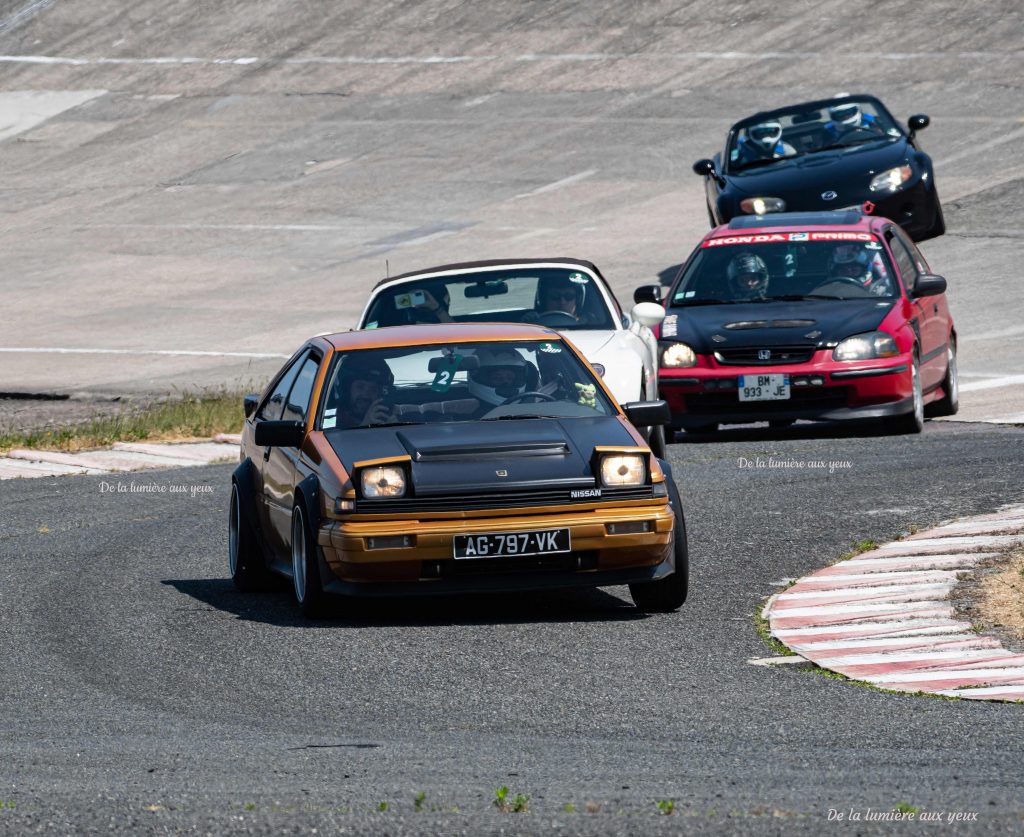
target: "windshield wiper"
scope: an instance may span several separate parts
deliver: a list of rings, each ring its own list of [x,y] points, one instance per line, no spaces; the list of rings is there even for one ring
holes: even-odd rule
[[[820,148],[815,151],[823,151],[840,149],[853,147],[877,141],[886,138],[883,136],[876,136],[878,137],[865,138],[844,142],[834,143]]]
[[[360,425],[360,428],[379,428],[406,425],[415,425],[424,423],[426,422],[404,421],[393,421],[391,422],[373,423],[362,425]]]
[[[801,155],[789,155],[784,157],[755,159],[741,164],[734,168],[730,167],[732,173],[739,173],[744,172],[750,169],[781,162],[785,160],[792,160]]]
[[[559,416],[529,413],[531,414],[513,414],[489,417],[481,418],[480,421],[496,421],[507,420],[530,419],[552,419],[559,418]]]
[[[683,300],[678,303],[674,302],[673,305],[687,306],[694,305],[706,305],[729,304],[738,304],[739,301],[735,300],[727,300],[707,298],[701,299],[689,299]]]
[[[810,299],[845,299],[847,298],[832,295],[810,294],[787,294],[765,297],[755,301],[798,301]]]

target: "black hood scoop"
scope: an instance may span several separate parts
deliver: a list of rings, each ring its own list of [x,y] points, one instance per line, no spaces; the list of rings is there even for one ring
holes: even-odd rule
[[[547,439],[491,442],[484,447],[479,444],[442,444],[430,446],[411,440],[405,432],[398,432],[399,440],[411,455],[415,462],[465,461],[489,457],[514,458],[544,456],[566,456],[571,452],[565,439]]]

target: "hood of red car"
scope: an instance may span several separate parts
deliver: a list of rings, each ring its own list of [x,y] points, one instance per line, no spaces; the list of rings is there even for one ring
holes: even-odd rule
[[[814,346],[819,348],[834,345],[849,336],[876,330],[897,300],[864,299],[783,301],[699,306],[682,306],[670,308],[659,337],[662,343],[681,342],[688,344],[698,353],[709,354],[721,348],[788,346]]]

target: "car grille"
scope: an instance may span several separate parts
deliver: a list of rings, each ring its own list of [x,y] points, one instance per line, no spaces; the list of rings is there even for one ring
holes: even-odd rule
[[[686,412],[693,415],[734,415],[741,414],[760,415],[798,410],[826,410],[846,407],[848,403],[847,388],[841,387],[827,388],[792,388],[790,399],[781,400],[740,402],[735,391],[712,392],[685,396]]]
[[[721,365],[760,365],[791,364],[807,362],[812,358],[816,350],[816,346],[772,346],[762,347],[722,348],[715,351],[715,358]],[[763,352],[769,352],[769,357],[763,358],[758,355]]]
[[[414,513],[537,507],[586,503],[650,499],[654,496],[652,486],[643,486],[616,488],[603,488],[600,497],[571,497],[570,489],[511,491],[472,495],[412,496],[398,499],[378,500],[356,500],[355,513]]]

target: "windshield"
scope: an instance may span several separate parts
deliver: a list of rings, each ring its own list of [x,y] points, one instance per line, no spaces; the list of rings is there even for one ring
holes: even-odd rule
[[[319,426],[323,430],[393,425],[549,417],[566,418],[616,415],[617,410],[604,393],[590,371],[561,340],[548,341],[506,342],[432,345],[353,351],[337,357],[324,391]]]
[[[561,330],[615,328],[608,306],[593,276],[573,266],[559,267],[500,269],[421,279],[411,279],[380,291],[370,306],[363,327],[370,328],[421,323],[452,322],[514,322],[537,323]]]
[[[848,232],[784,232],[723,237],[706,240],[690,261],[671,298],[671,306],[721,304],[814,298],[850,299],[876,297],[891,298],[897,295],[893,269],[885,250],[873,234]]]
[[[887,113],[872,100],[846,97],[834,100],[829,106],[810,110],[798,108],[777,114],[766,120],[746,121],[733,130],[727,151],[729,172],[737,172],[826,150],[855,148],[870,143],[886,143],[895,141],[902,136],[902,132]]]

